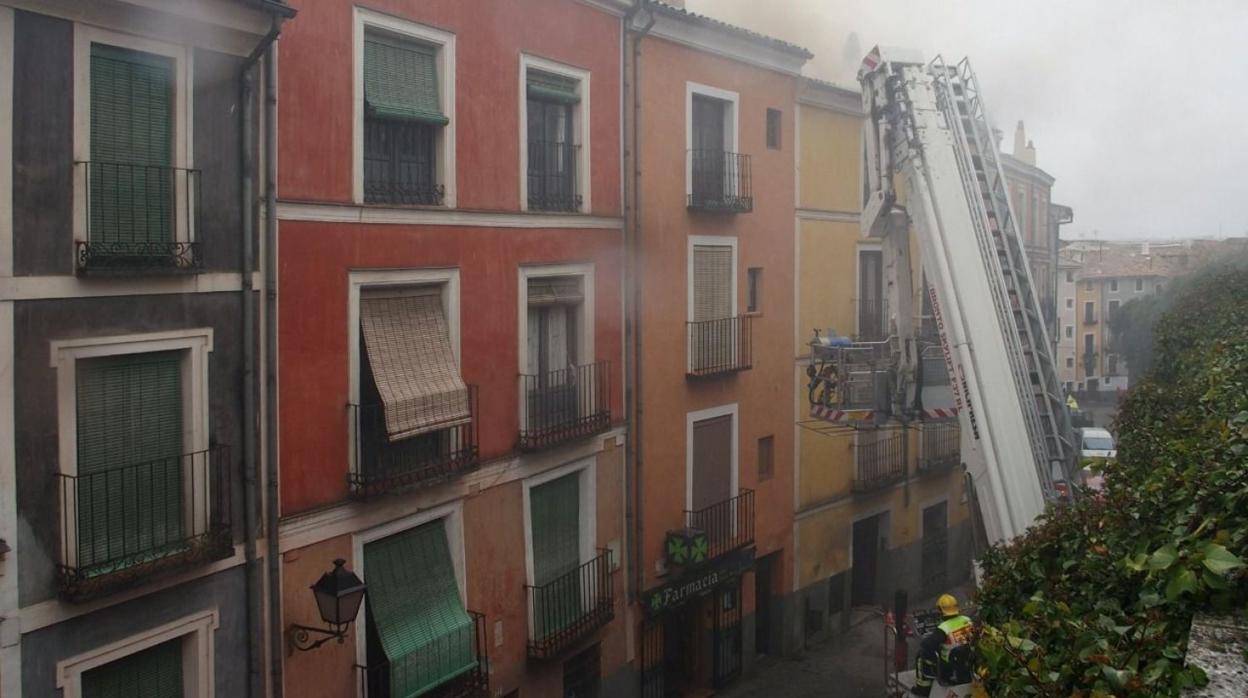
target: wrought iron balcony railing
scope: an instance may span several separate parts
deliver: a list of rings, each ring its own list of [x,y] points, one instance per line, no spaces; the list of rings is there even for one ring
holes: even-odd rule
[[[520,387],[524,406],[517,448],[524,451],[537,450],[602,432],[610,427],[610,362],[603,362],[566,368],[537,375],[520,375]]]
[[[752,367],[752,316],[745,315],[711,320],[687,322],[688,342],[688,360],[687,375],[691,377],[702,377],[748,370]]]
[[[549,659],[557,656],[593,632],[609,623],[614,617],[614,604],[611,551],[602,549],[598,556],[561,576],[540,586],[525,585],[531,622],[528,656],[533,659]]]
[[[692,149],[687,152],[691,180],[687,206],[691,209],[728,213],[749,213],[753,208],[751,164],[750,155],[714,150]]]
[[[578,192],[577,170],[581,147],[575,144],[530,139],[528,143],[528,209],[535,211],[564,212],[579,212],[582,202],[582,195]]]
[[[417,693],[423,697],[440,698],[489,698],[489,690],[487,640],[485,615],[467,610],[472,623],[459,630],[442,636],[418,652],[397,663],[385,662],[369,666],[355,665],[360,683],[360,695],[366,698],[389,697],[395,695],[392,686],[413,687],[425,687]]]
[[[349,421],[353,431],[355,467],[348,477],[354,497],[365,498],[456,477],[479,467],[478,426],[479,420],[476,386],[469,386],[470,420],[466,423],[393,441],[387,435],[383,404],[348,405]]]
[[[960,426],[955,420],[945,422],[928,422],[923,424],[921,432],[921,457],[918,467],[919,472],[928,473],[944,471],[956,466],[961,462]]]
[[[199,217],[200,203],[199,170],[158,165],[93,161],[80,161],[75,164],[83,176],[86,201],[86,240],[76,241],[77,270],[80,274],[183,273],[198,271],[202,266],[199,243],[190,241]]]
[[[446,186],[438,183],[435,148],[437,127],[429,124],[378,118],[366,114],[364,127],[363,190],[365,203],[406,206],[443,206]]]
[[[852,486],[853,492],[864,493],[879,490],[902,480],[906,475],[906,445],[904,435],[881,437],[872,442],[855,444],[855,470]]]
[[[733,551],[753,544],[755,516],[754,499],[754,491],[742,488],[737,496],[721,501],[696,511],[685,510],[685,524],[687,528],[705,532],[708,549],[704,558],[708,561]]]
[[[59,566],[60,595],[68,601],[83,601],[116,591],[192,565],[228,557],[233,553],[230,506],[231,487],[229,449],[221,445],[206,450],[78,474],[59,474],[63,561]]]
[[[858,299],[858,340],[863,341],[881,341],[887,337],[886,327],[884,317],[884,305],[882,301],[877,299]]]

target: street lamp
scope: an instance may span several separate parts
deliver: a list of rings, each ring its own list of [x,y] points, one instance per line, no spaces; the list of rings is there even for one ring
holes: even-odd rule
[[[326,629],[295,624],[291,625],[288,631],[291,644],[298,650],[311,650],[333,639],[343,643],[348,625],[356,618],[367,587],[354,573],[344,568],[345,560],[336,558],[333,570],[324,574],[311,588],[313,592],[321,618],[330,628]],[[325,636],[313,641],[310,637],[313,633]]]

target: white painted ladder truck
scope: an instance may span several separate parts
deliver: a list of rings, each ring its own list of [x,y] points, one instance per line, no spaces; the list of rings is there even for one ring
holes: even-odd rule
[[[956,412],[962,432],[962,453],[972,494],[977,548],[1014,538],[1025,530],[1061,492],[1060,482],[1069,483],[1076,468],[1077,450],[1042,315],[979,87],[967,59],[950,66],[939,57],[929,62],[908,52],[877,47],[866,57],[859,72],[864,108],[865,204],[862,219],[863,236],[878,241],[882,247],[886,338],[875,342],[815,334],[809,373],[812,418],[854,427],[897,421],[906,424]],[[910,235],[917,235],[937,340],[915,332]],[[949,386],[929,386],[919,377],[933,351],[943,356]]]

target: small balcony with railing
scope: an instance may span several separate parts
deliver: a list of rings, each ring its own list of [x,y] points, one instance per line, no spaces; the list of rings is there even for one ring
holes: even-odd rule
[[[906,438],[904,434],[886,435],[869,432],[859,432],[860,442],[855,444],[855,469],[852,484],[853,492],[861,494],[879,491],[903,480],[906,476]]]
[[[228,447],[218,446],[202,451],[73,474],[58,474],[62,529],[63,562],[59,566],[59,592],[66,601],[81,602],[116,592],[189,567],[229,557],[234,552],[231,528],[231,472]]]
[[[753,544],[755,532],[754,490],[741,489],[737,495],[697,510],[684,510],[684,528],[668,532],[665,541],[665,556],[669,566],[678,569],[696,567]]]
[[[202,268],[201,244],[193,240],[200,209],[200,171],[163,165],[97,161],[80,161],[75,164],[85,197],[85,240],[76,240],[76,268],[78,274],[98,276],[118,275],[195,273]]]
[[[716,150],[692,149],[687,152],[690,181],[687,207],[692,210],[731,214],[752,212],[753,208],[751,162],[749,155]]]
[[[438,637],[420,650],[395,663],[382,660],[375,664],[355,666],[359,682],[359,695],[365,698],[385,697],[404,694],[402,691],[416,687],[416,695],[435,698],[486,698],[490,697],[486,621],[484,614],[467,610],[471,623]]]
[[[923,474],[945,472],[957,466],[961,461],[960,427],[956,421],[925,422],[920,430],[921,448],[918,471]]]
[[[517,448],[522,451],[535,451],[601,433],[610,427],[610,363],[606,361],[566,368],[535,375],[520,375],[521,398],[523,403]]]
[[[352,495],[358,498],[366,498],[409,489],[454,478],[476,469],[479,465],[478,427],[479,413],[476,385],[468,387],[469,416],[448,426],[393,441],[387,432],[385,406],[381,403],[348,405],[348,416],[353,445],[354,467],[348,478]]]
[[[691,378],[700,378],[733,373],[750,369],[752,365],[752,316],[743,315],[709,320],[687,322],[688,359],[687,376]]]
[[[527,203],[529,211],[576,213],[580,211],[583,197],[579,191],[577,174],[580,155],[580,146],[571,143],[530,139],[527,143],[528,152],[527,183]]]
[[[566,573],[540,586],[525,585],[530,623],[528,655],[531,659],[541,660],[555,658],[614,619],[614,602],[612,568],[612,555],[610,550],[601,550],[597,556]]]

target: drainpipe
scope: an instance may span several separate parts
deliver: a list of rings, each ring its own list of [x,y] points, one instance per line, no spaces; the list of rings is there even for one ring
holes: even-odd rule
[[[256,302],[253,285],[255,218],[254,196],[256,167],[255,156],[255,66],[280,32],[282,16],[274,13],[270,29],[245,60],[240,70],[241,166],[240,208],[242,219],[240,266],[241,285],[242,387],[242,434],[243,450],[244,540],[248,643],[248,696],[264,696],[263,670],[264,660],[263,639],[263,580],[257,552],[259,495],[257,459],[256,370]]]
[[[641,113],[639,84],[640,80],[640,43],[656,22],[652,12],[645,26],[637,30],[632,29],[633,18],[649,4],[649,0],[637,0],[624,19],[626,29],[632,34],[631,71],[625,71],[630,81],[632,108],[623,110],[625,118],[631,120],[631,136],[627,151],[631,167],[631,176],[626,176],[626,183],[631,180],[631,201],[626,201],[625,245],[625,296],[626,300],[625,327],[626,360],[625,365],[625,409],[629,419],[629,446],[626,451],[626,467],[633,490],[630,497],[626,497],[626,516],[632,523],[629,563],[634,575],[630,599],[639,597],[644,585],[643,553],[643,457],[641,451],[642,437],[642,385],[640,373],[640,355],[641,341],[639,269],[641,224],[640,161],[639,137]]]

